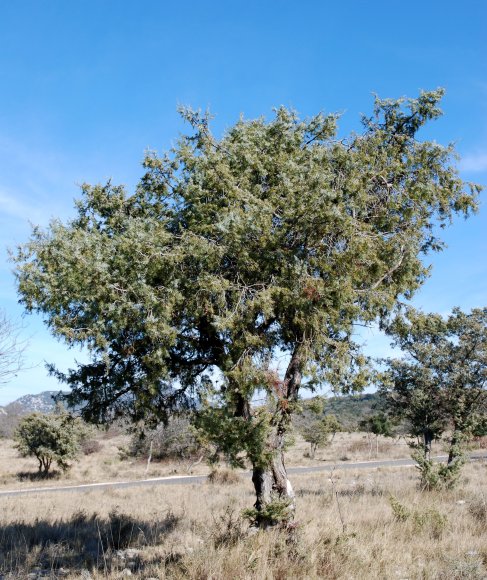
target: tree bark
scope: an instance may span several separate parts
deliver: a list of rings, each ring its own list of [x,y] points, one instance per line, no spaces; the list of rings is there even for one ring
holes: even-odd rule
[[[292,520],[294,516],[295,506],[295,495],[291,483],[288,479],[284,461],[284,453],[285,437],[290,420],[290,403],[296,402],[302,378],[303,361],[301,344],[297,344],[295,348],[286,371],[281,390],[278,396],[277,406],[271,424],[271,430],[267,442],[267,449],[271,458],[266,465],[254,465],[252,478],[256,495],[256,501],[254,505],[258,513],[256,524],[260,527],[267,527]],[[275,500],[286,502],[287,508],[279,519],[272,516],[272,510],[266,510]]]
[[[458,447],[460,441],[459,440],[457,429],[455,428],[453,432],[452,437],[450,442],[449,453],[448,457],[447,464],[448,465],[452,464],[455,459],[459,456]]]
[[[314,459],[315,457],[316,452],[317,448],[317,444],[315,443],[311,443],[310,446],[310,459]]]
[[[277,439],[274,443],[273,455],[269,464],[264,466],[258,465],[254,466],[252,478],[256,495],[256,501],[254,505],[258,513],[257,520],[257,526],[265,528],[275,525],[284,521],[288,521],[293,518],[295,509],[295,495],[291,483],[288,478],[284,462],[284,453],[283,449],[285,432],[277,434]],[[286,502],[286,511],[284,518],[273,517],[271,512],[265,510],[276,500]]]
[[[423,434],[424,455],[426,460],[429,461],[431,460],[431,450],[433,438],[433,433],[429,430],[425,430]]]

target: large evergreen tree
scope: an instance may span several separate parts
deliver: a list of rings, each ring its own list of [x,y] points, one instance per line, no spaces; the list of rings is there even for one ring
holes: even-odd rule
[[[137,420],[143,417],[161,420],[168,412],[201,399],[200,424],[234,462],[240,463],[244,454],[253,465],[257,513],[270,514],[263,508],[281,499],[292,505],[292,488],[287,478],[283,456],[284,436],[305,376],[307,386],[326,380],[341,389],[360,388],[367,379],[366,361],[352,338],[355,324],[377,321],[389,314],[401,296],[410,297],[429,273],[420,256],[441,247],[435,227],[449,223],[453,214],[475,211],[479,186],[464,184],[456,172],[452,148],[417,139],[421,126],[440,115],[438,104],[443,91],[422,92],[418,99],[376,100],[372,117],[363,119],[363,131],[340,140],[337,136],[337,115],[320,115],[304,120],[285,108],[277,109],[273,120],[240,120],[219,139],[210,132],[209,117],[184,109],[183,115],[193,129],[166,155],[147,154],[144,163],[146,172],[133,195],[112,184],[84,186],[76,217],[66,225],[55,220],[45,232],[35,228],[31,240],[18,251],[17,272],[20,297],[27,309],[43,313],[52,332],[71,345],[86,345],[92,360],[59,377],[71,386],[70,402],[81,405],[85,418],[102,423],[122,414]],[[263,391],[273,402],[271,406],[254,408],[251,403],[257,391]],[[276,354],[287,355],[287,366],[281,373],[274,363]]]

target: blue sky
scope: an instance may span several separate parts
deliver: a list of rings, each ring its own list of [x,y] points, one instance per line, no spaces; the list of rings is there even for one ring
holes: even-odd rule
[[[342,111],[341,131],[359,130],[360,113],[370,112],[374,92],[384,97],[415,96],[419,90],[445,86],[444,115],[423,134],[442,143],[455,142],[462,159],[460,165],[463,178],[487,184],[487,4],[484,0],[376,1],[230,1],[184,2],[99,0],[0,2],[0,307],[23,326],[22,335],[29,340],[26,352],[27,369],[0,389],[0,405],[26,394],[60,387],[45,374],[44,359],[66,368],[77,354],[50,337],[38,316],[22,317],[5,248],[27,240],[31,223],[45,225],[51,217],[70,218],[79,183],[111,180],[133,187],[141,174],[140,161],[146,148],[167,150],[184,128],[175,110],[180,103],[210,109],[215,114],[214,131],[219,133],[238,119],[241,112],[247,117],[270,116],[273,106],[289,105],[305,116],[321,111]],[[459,218],[444,235],[449,247],[432,259],[433,275],[413,301],[417,307],[447,313],[456,304],[465,309],[486,304],[486,249],[487,210],[484,205],[478,215],[465,222]],[[387,341],[372,330],[365,335],[372,354],[387,354]]]

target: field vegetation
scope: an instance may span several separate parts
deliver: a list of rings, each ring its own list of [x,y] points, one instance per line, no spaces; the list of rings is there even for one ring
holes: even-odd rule
[[[192,578],[199,579],[256,578],[377,578],[442,579],[485,578],[487,574],[487,465],[481,461],[465,466],[461,488],[424,493],[417,489],[417,474],[413,468],[386,468],[367,470],[344,470],[292,476],[297,496],[297,519],[292,529],[252,530],[241,514],[254,494],[249,476],[231,471],[232,477],[221,476],[203,484],[156,486],[118,490],[96,490],[79,493],[48,493],[1,498],[0,527],[0,572],[4,578],[121,578],[130,575],[141,578]]]
[[[291,475],[297,498],[296,521],[289,527],[257,532],[243,515],[253,496],[250,473],[221,466],[212,472],[204,461],[190,467],[193,474],[210,474],[206,483],[53,493],[47,492],[0,498],[0,573],[3,578],[121,578],[129,575],[141,578],[399,578],[486,578],[487,568],[487,466],[484,460],[467,464],[458,489],[422,493],[418,488],[418,475],[414,468],[343,469],[343,463],[376,459],[376,440],[368,434],[338,432],[330,444],[317,449],[313,461],[309,456],[309,444],[296,432],[295,444],[286,451],[288,466],[332,466],[334,471]],[[0,444],[0,481],[2,490],[71,485],[81,483],[130,480],[189,473],[187,460],[155,459],[148,465],[146,454],[130,456],[134,437],[117,430],[94,433],[85,453],[65,474],[53,472],[55,480],[27,477],[37,469],[32,458],[19,458],[13,442],[4,438]],[[404,439],[379,437],[378,459],[407,458],[411,450]],[[486,448],[486,438],[478,438],[470,450]],[[433,444],[433,455],[446,452],[440,440]]]

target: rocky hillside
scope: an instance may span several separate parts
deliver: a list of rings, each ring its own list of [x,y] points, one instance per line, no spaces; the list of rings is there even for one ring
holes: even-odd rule
[[[47,391],[34,395],[26,395],[3,407],[0,407],[0,415],[24,415],[34,412],[49,413],[54,410],[55,404],[53,397],[59,393],[59,391]]]

